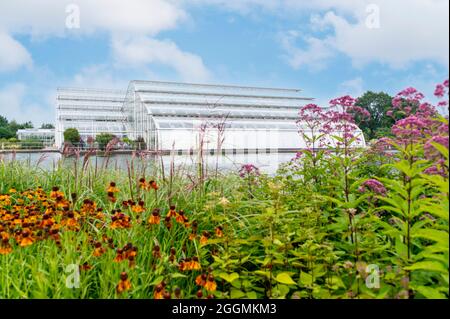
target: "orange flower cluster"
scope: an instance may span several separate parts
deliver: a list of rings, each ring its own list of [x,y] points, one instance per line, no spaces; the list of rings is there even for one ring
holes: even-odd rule
[[[161,283],[155,286],[154,295],[154,299],[171,299],[171,295],[169,291],[167,290],[166,289],[166,284],[163,280]]]
[[[128,243],[122,248],[117,249],[117,254],[115,258],[114,257],[114,262],[118,262],[127,261],[129,262],[129,267],[131,268],[135,266],[135,261],[137,254],[138,248],[130,243]]]
[[[7,194],[0,194],[0,255],[12,254],[17,249],[25,249],[39,241],[50,240],[61,248],[61,234],[68,231],[82,233],[87,235],[92,258],[109,258],[108,249],[114,249],[116,254],[113,261],[117,263],[128,261],[128,267],[133,268],[136,263],[138,248],[130,243],[116,249],[113,238],[109,238],[105,233],[100,239],[94,229],[108,228],[113,229],[128,229],[140,223],[139,219],[133,223],[131,221],[133,213],[145,215],[147,209],[143,200],[134,201],[130,199],[122,202],[123,211],[114,204],[115,209],[104,211],[95,201],[88,199],[77,199],[77,194],[73,193],[68,197],[56,186],[47,192],[41,187],[20,192],[11,188]],[[169,230],[178,224],[185,229],[190,228],[189,240],[200,240],[200,244],[205,245],[212,234],[218,237],[223,237],[223,229],[220,225],[213,231],[199,231],[197,221],[189,222],[187,215],[183,210],[177,210],[175,205],[170,205],[167,213],[163,214],[160,208],[154,208],[147,221],[149,225],[160,225],[162,218],[165,225]],[[198,256],[182,258],[179,262],[177,256],[177,248],[171,247],[168,260],[181,272],[202,270]],[[175,288],[172,295],[164,281],[155,287],[154,297],[160,299],[181,298],[181,288]],[[211,292],[216,290],[217,285],[212,274],[208,273],[197,276],[196,283],[205,291]],[[131,289],[132,285],[126,272],[122,272],[115,291],[120,294]],[[152,249],[152,268],[165,261],[163,249],[156,243]],[[109,201],[116,202],[119,189],[113,181],[107,188]],[[148,190],[152,189],[156,191],[158,187],[155,181],[147,182],[143,178],[139,181],[142,189]],[[87,271],[93,268],[87,261],[80,265],[80,270]],[[184,241],[182,249],[182,257],[186,256],[187,249]],[[79,245],[76,250],[81,251],[83,246]],[[106,218],[107,213],[111,219]],[[209,294],[207,298],[213,297]]]
[[[34,190],[28,190],[20,192],[12,188],[8,194],[0,194],[0,231],[1,237],[0,254],[8,254],[12,252],[14,247],[10,241],[14,239],[18,247],[28,247],[41,240],[52,239],[60,247],[60,238],[59,233],[61,229],[66,230],[79,231],[81,227],[80,217],[86,215],[85,211],[76,212],[72,209],[73,203],[69,200],[65,198],[64,193],[60,191],[59,187],[53,187],[49,195],[44,191],[42,187],[38,187]]]
[[[211,274],[207,274],[203,273],[197,276],[195,281],[198,286],[203,287],[208,291],[212,292],[216,290],[217,286],[213,275]]]
[[[143,201],[139,201],[137,205],[135,205],[135,204],[131,206],[131,208],[132,212],[137,213],[141,213],[145,211],[144,204],[144,202]]]
[[[114,229],[129,228],[131,227],[131,218],[119,210],[112,210],[113,216],[111,216],[111,219],[112,223],[110,224],[110,228]]]
[[[201,268],[201,264],[200,266],[199,260],[197,256],[192,257],[194,258],[186,258],[179,263],[179,270],[181,271],[196,270],[200,270]]]
[[[150,180],[148,183],[145,178],[140,178],[139,181],[139,187],[140,189],[148,191],[153,189],[154,190],[156,191],[159,188],[157,184],[154,180]]]

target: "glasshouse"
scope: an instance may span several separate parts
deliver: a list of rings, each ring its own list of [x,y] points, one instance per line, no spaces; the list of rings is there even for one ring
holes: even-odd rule
[[[17,136],[19,140],[23,141],[27,140],[28,141],[32,140],[36,141],[44,143],[43,144],[43,146],[48,147],[54,146],[55,142],[55,130],[53,129],[19,129],[17,132]]]
[[[122,110],[124,98],[126,92],[118,90],[70,88],[60,88],[57,90],[56,103],[56,121],[55,142],[57,147],[61,147],[64,140],[63,133],[68,128],[77,128],[83,141],[86,141],[88,137],[95,138],[96,135],[102,133],[109,133],[119,137],[125,137],[127,133],[125,125],[125,115]]]
[[[300,95],[301,90],[296,89],[249,87],[226,85],[198,84],[150,81],[131,81],[126,92],[106,90],[76,89],[59,89],[57,100],[57,125],[56,142],[58,146],[62,145],[64,130],[70,127],[78,129],[82,139],[102,133],[110,133],[120,137],[144,141],[148,150],[171,150],[183,152],[201,148],[213,153],[217,150],[237,152],[290,152],[306,146],[299,134],[299,108],[313,100]],[[365,144],[362,138],[360,143]]]

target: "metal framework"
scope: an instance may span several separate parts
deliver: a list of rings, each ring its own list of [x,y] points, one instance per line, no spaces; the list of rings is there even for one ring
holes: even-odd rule
[[[68,128],[77,128],[83,141],[86,141],[90,137],[94,138],[101,133],[109,133],[121,137],[127,136],[126,117],[122,108],[126,91],[115,90],[95,89],[65,88],[57,88],[56,107],[56,119],[55,142],[58,147],[61,147],[64,140],[63,133]]]
[[[42,142],[45,147],[53,147],[55,143],[55,130],[53,129],[19,129],[17,132],[18,139],[22,141],[37,141]]]
[[[195,149],[200,147],[213,150],[220,144],[222,149],[245,151],[262,149],[293,150],[305,147],[305,143],[298,134],[298,109],[313,99],[300,96],[301,89],[294,89],[251,87],[224,85],[181,83],[152,81],[131,81],[126,91],[58,88],[57,105],[56,145],[61,147],[63,140],[63,133],[66,128],[73,127],[78,129],[83,139],[105,132],[121,137],[127,137],[133,140],[144,139],[148,150],[170,150],[183,151]]]

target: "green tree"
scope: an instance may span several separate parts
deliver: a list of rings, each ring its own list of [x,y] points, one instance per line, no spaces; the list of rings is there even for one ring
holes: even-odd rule
[[[29,121],[21,124],[17,123],[14,119],[13,121],[9,122],[8,126],[9,128],[14,134],[15,135],[19,129],[26,129],[33,128],[33,124]]]
[[[0,138],[8,139],[11,138],[15,137],[15,133],[11,131],[8,127],[1,127],[0,125]]]
[[[8,121],[4,116],[0,116],[0,127],[4,127],[8,126]]]
[[[97,142],[100,149],[103,150],[105,149],[107,145],[111,140],[115,138],[115,136],[111,134],[107,133],[102,133],[98,135],[97,134],[95,141]]]
[[[394,119],[386,115],[387,111],[392,108],[392,97],[384,92],[377,92],[368,91],[358,98],[356,105],[365,109],[370,113],[370,120],[359,121],[356,119],[358,125],[363,132],[367,141],[384,136],[390,135],[390,129],[394,123]]]
[[[53,129],[55,128],[53,124],[49,123],[44,123],[41,125],[41,129]]]
[[[81,138],[79,133],[77,129],[75,128],[69,128],[64,131],[64,140],[65,142],[69,142],[73,144],[77,144],[80,142]]]

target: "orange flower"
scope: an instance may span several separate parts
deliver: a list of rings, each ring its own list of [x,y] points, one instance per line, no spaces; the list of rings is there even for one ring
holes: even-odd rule
[[[132,211],[135,213],[141,213],[145,211],[144,207],[144,203],[145,202],[141,201],[136,205],[132,206]]]
[[[183,214],[185,214],[183,210],[180,210],[176,217],[176,222],[180,223],[184,223],[188,221],[188,218]]]
[[[90,265],[86,262],[84,262],[83,265],[80,266],[80,270],[88,271],[88,270],[92,269],[92,266]]]
[[[116,262],[122,262],[120,261],[124,260],[123,252],[122,249],[118,248],[120,249],[117,249],[117,254],[113,261]]]
[[[0,255],[6,255],[12,252],[12,249],[10,245],[6,246],[0,246]]]
[[[130,289],[131,289],[132,286],[130,280],[129,282],[128,276],[126,272],[122,272],[120,276],[120,280],[116,288],[117,293],[121,293]]]
[[[192,270],[199,270],[201,269],[201,265],[200,264],[197,256],[194,256],[191,262],[189,267],[191,271]]]
[[[110,193],[118,193],[119,191],[120,190],[116,187],[116,183],[114,182],[110,182],[108,189],[107,187],[107,192]]]
[[[25,247],[30,245],[33,244],[34,240],[31,236],[30,230],[26,229],[24,230],[23,230],[21,235],[19,238],[19,244],[21,247]]]
[[[64,197],[64,195],[60,190],[59,192],[59,187],[55,187],[57,186],[53,187],[51,192],[50,193],[50,198],[57,199],[55,198],[60,198],[60,199]]]
[[[197,234],[194,232],[192,232],[192,234],[191,232],[188,238],[188,239],[192,241],[193,240],[197,237]]]
[[[207,243],[208,239],[210,236],[208,231],[203,231],[202,235],[200,239],[200,244],[203,245]]]
[[[139,183],[139,187],[144,190],[146,190],[150,187],[149,186],[146,181],[145,178],[140,178]]]
[[[163,284],[159,283],[161,284],[158,284],[155,288],[154,295],[154,299],[163,299],[164,297],[164,293],[165,293]]]
[[[221,226],[217,226],[219,227],[216,227],[215,232],[217,237],[222,237],[223,235],[223,228]]]
[[[206,283],[207,275],[205,274],[201,274],[196,277],[195,281],[198,286],[204,286]]]
[[[114,203],[118,200],[114,197],[114,193],[112,192],[108,192],[108,200],[112,202],[113,203]]]
[[[96,242],[95,244],[95,248],[93,254],[94,257],[98,257],[102,255],[106,252],[106,249],[103,247],[102,247],[100,242]]]
[[[208,277],[206,284],[203,286],[209,291],[215,291],[217,287],[217,285],[212,274],[211,273]]]
[[[1,234],[2,240],[0,244],[0,253],[1,255],[5,255],[10,253],[12,252],[12,248],[9,243],[9,236],[7,233],[3,232]]]
[[[159,212],[161,211],[157,208],[156,207],[153,211],[151,216],[148,221],[149,224],[159,224],[160,222],[160,217]]]
[[[167,214],[166,217],[170,218],[172,217],[176,217],[177,215],[177,214],[175,210],[175,206],[173,205],[171,205]]]
[[[149,182],[150,188],[151,188],[155,190],[159,190],[157,189],[159,188],[156,182],[152,180]]]

